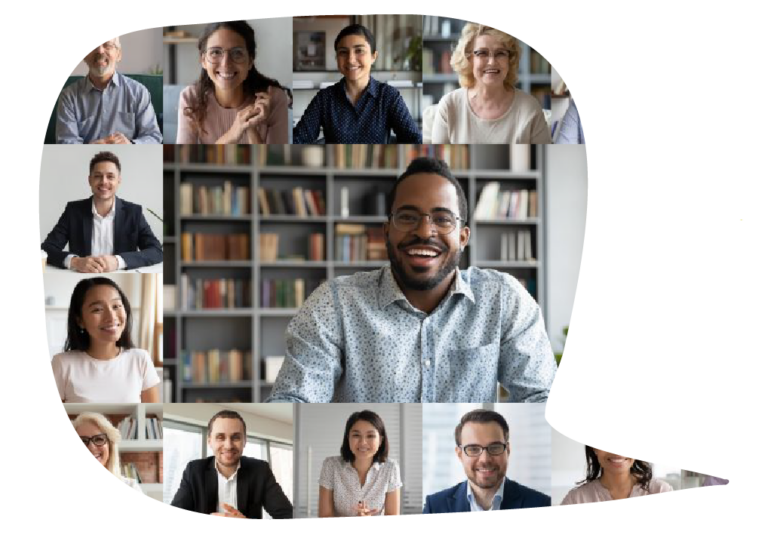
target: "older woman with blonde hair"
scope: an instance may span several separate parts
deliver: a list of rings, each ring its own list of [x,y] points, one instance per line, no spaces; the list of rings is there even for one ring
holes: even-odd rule
[[[110,472],[132,488],[142,493],[141,487],[135,480],[122,476],[120,470],[120,462],[118,446],[121,437],[120,433],[110,422],[106,417],[101,414],[92,412],[85,412],[78,415],[72,423],[77,433],[93,456]]]
[[[542,110],[536,99],[515,87],[520,56],[520,48],[516,39],[505,33],[487,26],[468,22],[463,28],[460,39],[451,57],[451,65],[459,77],[461,88],[443,96],[439,103],[432,130],[431,142],[437,144],[494,144],[517,143],[550,144],[551,140],[548,127]]]

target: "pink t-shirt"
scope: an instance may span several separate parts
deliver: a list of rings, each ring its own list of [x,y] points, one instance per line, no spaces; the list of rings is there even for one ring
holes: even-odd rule
[[[609,491],[601,484],[599,480],[594,480],[571,490],[562,501],[561,505],[577,504],[606,501],[612,501],[613,499]],[[643,489],[638,483],[634,486],[629,497],[637,497],[646,495],[672,491],[672,487],[664,481],[659,479],[651,479],[647,490]]]
[[[189,86],[182,91],[179,102],[177,144],[215,144],[218,139],[232,127],[238,111],[252,103],[254,99],[246,101],[239,108],[225,108],[220,106],[212,92],[208,96],[206,115],[204,123],[205,133],[198,133],[190,118],[184,114],[184,110],[189,106],[196,93],[194,86]],[[265,124],[258,126],[257,130],[263,142],[267,144],[288,144],[288,100],[286,94],[281,88],[272,86],[270,93],[270,113]],[[249,144],[247,132],[244,132],[237,143],[241,144]]]
[[[142,391],[158,385],[160,381],[148,352],[142,349],[133,348],[124,350],[115,358],[108,360],[98,360],[81,351],[72,351],[56,354],[52,360],[53,372],[61,400],[68,403],[140,403]]]

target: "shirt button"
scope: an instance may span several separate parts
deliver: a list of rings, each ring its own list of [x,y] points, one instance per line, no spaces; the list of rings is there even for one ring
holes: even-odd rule
[[[431,363],[431,362],[428,358],[426,361],[425,359],[424,365],[427,367],[429,367]]]

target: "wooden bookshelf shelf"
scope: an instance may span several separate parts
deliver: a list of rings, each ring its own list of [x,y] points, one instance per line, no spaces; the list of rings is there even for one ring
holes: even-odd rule
[[[208,222],[218,221],[235,222],[249,222],[253,219],[251,215],[184,215],[180,216],[181,221]]]
[[[249,268],[254,265],[251,261],[233,261],[195,261],[179,262],[180,266],[184,268]]]

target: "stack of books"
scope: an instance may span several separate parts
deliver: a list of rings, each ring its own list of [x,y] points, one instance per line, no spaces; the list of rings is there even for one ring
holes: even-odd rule
[[[512,220],[526,220],[538,217],[538,198],[536,189],[518,189],[501,191],[500,182],[489,182],[483,188],[478,199],[475,211],[475,219],[480,220],[507,219]]]
[[[264,308],[297,308],[301,307],[311,292],[323,283],[324,279],[263,279],[261,282],[261,306]]]
[[[181,310],[236,308],[251,308],[251,281],[247,279],[190,279],[188,274],[181,274]]]
[[[183,379],[185,383],[204,384],[213,384],[231,382],[238,382],[249,379],[252,360],[252,355],[250,350],[245,351],[236,349],[226,350],[213,349],[206,351],[190,351],[182,350],[181,359]]]
[[[267,217],[271,215],[294,215],[302,218],[324,216],[326,212],[326,205],[322,191],[305,189],[298,187],[291,189],[282,190],[260,187],[257,192],[259,204],[259,211],[261,215]]]
[[[246,186],[235,186],[229,181],[225,181],[222,186],[199,186],[195,189],[192,183],[186,182],[180,184],[179,205],[179,211],[182,216],[199,215],[241,216],[250,214],[250,189]]]
[[[249,234],[210,234],[183,232],[181,238],[181,254],[183,262],[200,261],[217,261],[250,260],[250,239]]]

